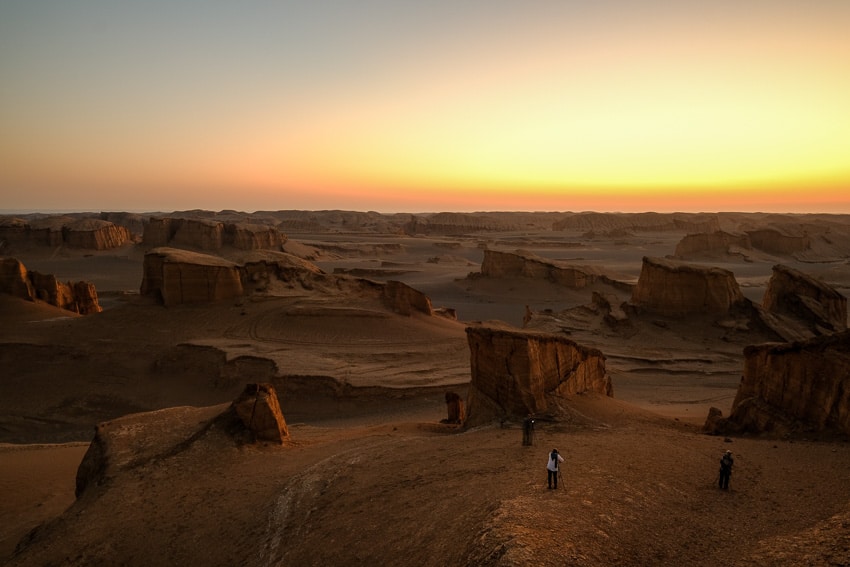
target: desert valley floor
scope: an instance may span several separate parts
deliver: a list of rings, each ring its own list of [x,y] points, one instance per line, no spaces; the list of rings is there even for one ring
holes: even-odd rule
[[[743,371],[745,346],[765,341],[765,336],[700,316],[631,318],[627,329],[610,326],[592,307],[594,294],[627,303],[646,258],[671,258],[692,229],[662,216],[595,215],[571,226],[554,213],[475,217],[458,215],[456,228],[404,232],[376,224],[374,214],[314,214],[308,221],[283,226],[283,251],[312,265],[328,277],[403,282],[455,316],[393,313],[360,287],[264,283],[261,292],[217,302],[166,305],[141,291],[147,245],[140,239],[107,250],[3,243],[0,256],[17,258],[30,271],[94,283],[103,312],[81,316],[41,302],[0,294],[0,562],[10,565],[717,565],[850,565],[850,444],[845,436],[812,432],[789,435],[707,435],[701,430],[712,407],[729,415]],[[468,396],[471,360],[466,328],[473,324],[520,330],[529,324],[603,353],[614,397],[593,393],[569,395],[558,419],[538,415],[532,446],[523,446],[522,415],[470,427],[446,423],[446,391]],[[753,249],[692,250],[679,261],[731,271],[745,298],[759,304],[777,263],[801,271],[846,295],[850,285],[850,219],[844,216],[726,215],[717,216],[720,229],[732,234],[769,228],[786,237],[829,225],[828,237],[803,252]],[[251,382],[272,382],[291,436],[283,445],[236,443],[223,416],[232,400]],[[481,277],[484,250],[512,253],[605,274],[585,287],[571,287],[532,275]],[[110,422],[130,432],[112,448],[130,464],[112,469],[108,481],[75,497],[76,474],[99,423]],[[566,458],[559,490],[546,489],[546,455],[556,446]],[[736,459],[729,492],[716,488],[718,459],[728,449]],[[238,264],[245,251],[227,247],[214,253]]]

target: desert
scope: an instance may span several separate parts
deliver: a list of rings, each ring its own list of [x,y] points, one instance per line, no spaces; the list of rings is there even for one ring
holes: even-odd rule
[[[388,214],[352,211],[189,211],[142,213],[117,212],[0,216],[0,487],[0,557],[7,565],[717,565],[850,565],[850,340],[846,301],[850,280],[850,214],[509,212]],[[553,447],[565,457],[559,489],[547,490],[545,465]],[[717,488],[719,459],[729,449],[735,458],[729,491]],[[272,425],[252,422],[258,407],[266,408]]]

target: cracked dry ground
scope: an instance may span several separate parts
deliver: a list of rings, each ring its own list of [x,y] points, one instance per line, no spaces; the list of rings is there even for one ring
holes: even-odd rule
[[[572,399],[573,418],[561,424],[538,422],[533,447],[522,446],[519,425],[490,426],[465,432],[429,420],[425,411],[385,422],[291,424],[292,443],[284,447],[237,447],[222,432],[211,431],[184,451],[142,464],[80,500],[61,518],[32,536],[32,546],[11,565],[72,564],[101,565],[201,564],[208,565],[544,565],[833,565],[849,563],[850,446],[845,442],[787,441],[718,438],[699,434],[693,426],[643,413],[615,400],[580,395]],[[556,446],[566,458],[560,490],[546,490],[545,455]],[[731,491],[720,491],[715,485],[719,455],[728,448],[737,456]]]

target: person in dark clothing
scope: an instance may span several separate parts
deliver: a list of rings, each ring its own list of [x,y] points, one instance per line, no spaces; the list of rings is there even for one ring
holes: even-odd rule
[[[719,485],[720,489],[728,489],[734,460],[731,451],[727,450],[720,460]]]
[[[564,462],[564,458],[561,457],[557,449],[553,449],[548,455],[547,470],[548,489],[557,489],[558,485],[558,468],[560,463]]]

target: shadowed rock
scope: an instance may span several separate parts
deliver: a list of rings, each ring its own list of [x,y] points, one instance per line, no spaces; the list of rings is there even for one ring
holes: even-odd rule
[[[14,218],[0,220],[0,240],[11,246],[19,245],[28,246],[63,246],[94,250],[106,250],[119,247],[132,242],[132,235],[127,228],[102,219],[88,218],[77,219],[66,216],[54,216],[30,221]]]
[[[542,280],[573,289],[581,289],[597,282],[601,282],[625,289],[631,289],[628,285],[612,279],[603,273],[600,269],[589,266],[570,265],[552,261],[523,250],[512,252],[489,250],[484,250],[484,255],[479,276],[491,278],[520,277]]]
[[[775,265],[761,305],[769,312],[805,322],[816,335],[847,330],[847,299],[832,287],[802,272],[783,265]]]
[[[145,255],[143,277],[140,291],[141,295],[155,295],[165,306],[188,303],[220,301],[243,295],[243,289],[239,267],[234,263],[219,257],[170,248],[157,248],[150,251]]]
[[[657,258],[644,257],[641,273],[637,284],[633,289],[631,303],[639,309],[668,316],[677,316],[689,314],[719,314],[727,312],[734,306],[744,303],[745,299],[732,272],[720,268],[696,266]]]
[[[558,413],[557,401],[575,393],[596,392],[609,396],[613,395],[612,383],[605,367],[605,357],[599,350],[584,347],[568,339],[555,335],[481,327],[467,327],[467,334],[471,360],[471,382],[468,400],[466,425],[476,425],[500,418],[524,418],[529,415]]]
[[[276,228],[261,224],[247,223],[227,223],[211,219],[193,218],[153,217],[145,226],[143,241],[145,245],[156,247],[185,247],[209,251],[217,251],[227,246],[243,250],[272,249],[279,249],[282,244],[286,242],[286,236],[279,232]]]
[[[461,396],[454,392],[446,392],[445,397],[447,408],[447,419],[443,422],[453,424],[459,424],[463,423],[466,417],[466,410],[464,401]]]
[[[745,359],[744,372],[728,419],[718,419],[718,415],[710,415],[705,426],[706,431],[719,434],[747,432],[768,432],[780,435],[800,431],[827,431],[850,435],[850,330],[840,333],[798,342],[747,346],[744,351]]]
[[[268,383],[255,383],[246,385],[245,390],[232,404],[233,409],[247,429],[251,432],[255,440],[276,443],[282,443],[289,438],[288,428],[282,414],[274,387]]]
[[[83,315],[102,312],[94,285],[89,282],[82,281],[76,282],[61,282],[53,275],[47,275],[32,271],[28,271],[21,262],[14,258],[3,258],[0,262],[0,293],[5,293],[31,301],[40,300],[57,307]]]

